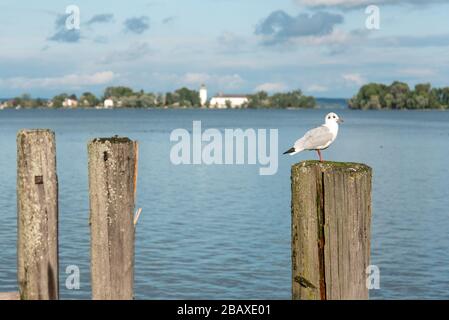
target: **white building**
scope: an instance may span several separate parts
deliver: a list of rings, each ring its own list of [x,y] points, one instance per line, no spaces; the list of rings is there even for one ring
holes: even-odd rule
[[[205,85],[204,84],[200,86],[199,94],[201,106],[204,106],[206,104],[207,100],[207,89]]]
[[[114,101],[112,99],[108,98],[109,99],[105,99],[104,102],[104,108],[113,108],[114,106]]]
[[[63,101],[62,106],[65,107],[77,107],[78,105],[78,101],[74,99],[67,98]]]
[[[209,104],[210,108],[217,108],[222,109],[230,107],[231,108],[239,108],[243,107],[250,102],[246,95],[229,95],[219,94],[218,96],[212,97]]]

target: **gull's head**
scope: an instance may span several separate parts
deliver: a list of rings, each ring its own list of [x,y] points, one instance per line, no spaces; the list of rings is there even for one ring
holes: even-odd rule
[[[325,124],[328,125],[335,124],[339,124],[343,122],[343,121],[337,114],[332,112],[332,113],[327,114],[325,118]]]

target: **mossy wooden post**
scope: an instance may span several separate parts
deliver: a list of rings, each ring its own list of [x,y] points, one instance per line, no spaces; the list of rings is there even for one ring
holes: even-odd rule
[[[135,203],[135,189],[137,169],[137,143],[125,138],[114,137],[110,138],[95,139],[88,144],[90,208],[91,240],[91,267],[92,297],[96,300],[126,300],[133,299],[134,265],[134,245],[135,233],[133,219]]]
[[[292,299],[309,300],[368,299],[368,290],[366,286],[367,275],[366,270],[370,260],[371,187],[372,169],[364,164],[309,161],[305,161],[292,166]]]
[[[22,130],[17,133],[17,199],[18,221],[18,270],[17,268],[19,289],[21,299],[33,300],[48,299],[58,299],[59,294],[58,275],[58,182],[56,170],[56,155],[55,134],[49,130]]]

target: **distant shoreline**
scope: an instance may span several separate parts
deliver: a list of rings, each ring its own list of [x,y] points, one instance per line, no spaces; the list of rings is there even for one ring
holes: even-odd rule
[[[248,110],[253,111],[266,110],[270,110],[274,111],[279,110],[297,111],[314,110],[341,110],[359,112],[427,112],[436,111],[445,112],[449,111],[448,109],[443,109],[439,108],[429,109],[389,109],[385,108],[381,109],[352,109],[347,106],[343,107],[327,107],[303,108],[291,107],[293,108],[220,108],[181,107],[167,107],[163,108],[157,107],[148,107],[144,108],[140,107],[112,108],[79,107],[75,108],[48,108],[44,107],[22,108],[17,109],[15,108],[10,108],[0,109],[0,112],[4,111],[6,112],[10,111],[15,112],[35,110],[38,111],[72,111],[83,110],[95,111],[138,110],[195,110],[220,112],[221,111],[239,111]]]

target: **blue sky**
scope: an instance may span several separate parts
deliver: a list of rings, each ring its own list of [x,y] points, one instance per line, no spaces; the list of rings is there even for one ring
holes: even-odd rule
[[[49,97],[62,92],[79,94],[85,91],[101,94],[106,86],[123,85],[154,92],[170,91],[183,86],[196,89],[204,82],[212,95],[217,92],[236,93],[251,93],[261,89],[273,92],[300,89],[309,94],[320,97],[351,97],[363,83],[372,82],[390,83],[397,79],[413,85],[419,82],[430,82],[435,86],[447,86],[449,73],[449,1],[437,0],[190,0],[135,0],[126,2],[41,0],[37,2],[2,0],[0,6],[0,97],[12,97],[26,92],[36,97]],[[365,9],[370,3],[380,7],[380,30],[368,30],[365,26],[366,14]],[[65,10],[71,4],[80,8],[80,30],[65,29]]]

